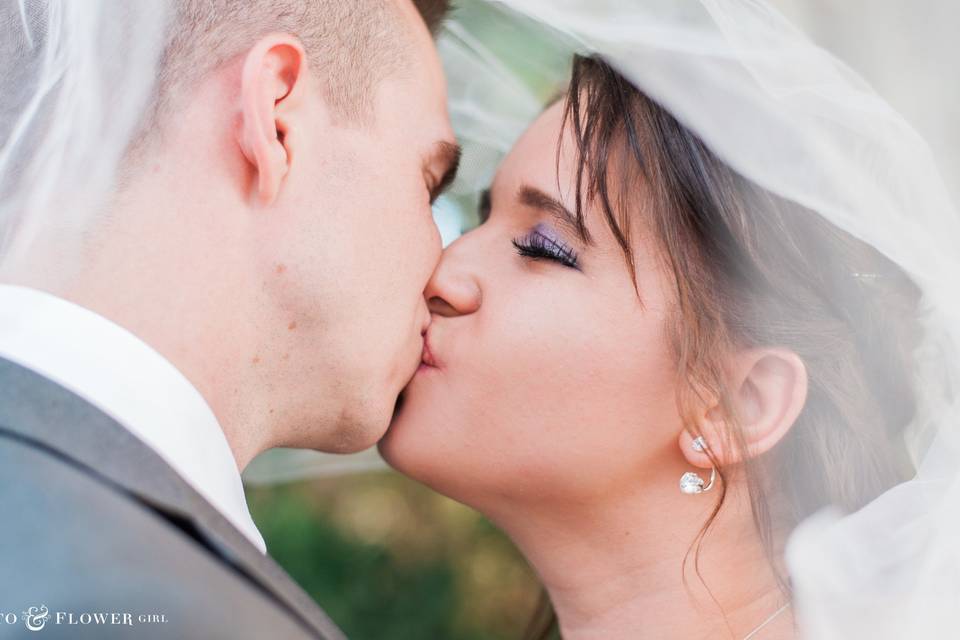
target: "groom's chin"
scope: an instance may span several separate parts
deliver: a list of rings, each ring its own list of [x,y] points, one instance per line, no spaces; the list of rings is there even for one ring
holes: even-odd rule
[[[310,449],[333,454],[349,454],[361,452],[371,448],[384,436],[390,424],[392,416],[391,404],[386,402],[374,407],[360,400],[339,411],[335,418],[330,415],[302,422],[302,426],[289,429],[291,437],[280,446],[295,448]]]

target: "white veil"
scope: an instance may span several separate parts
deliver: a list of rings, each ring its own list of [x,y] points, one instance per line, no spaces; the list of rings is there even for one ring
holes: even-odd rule
[[[960,219],[929,147],[910,125],[854,71],[811,40],[773,7],[757,0],[502,0],[489,4],[501,8],[504,24],[536,22],[554,33],[555,41],[602,57],[700,137],[714,153],[742,175],[771,192],[813,210],[838,227],[873,246],[907,272],[922,289],[925,338],[916,353],[919,409],[905,436],[919,471],[914,479],[897,486],[851,516],[828,509],[807,520],[790,536],[787,559],[802,636],[815,639],[939,638],[956,627],[952,617],[960,602],[960,555],[955,548],[960,528],[960,375],[960,301],[956,284],[960,279]],[[451,106],[456,127],[475,157],[485,156],[472,147],[500,151],[508,147],[518,132],[516,112],[530,102],[511,82],[500,80],[504,68],[468,26],[455,21],[441,46],[451,76]]]
[[[38,232],[79,226],[102,205],[114,185],[120,161],[141,122],[154,90],[157,65],[165,45],[170,8],[166,1],[128,2],[121,0],[86,0],[80,3],[61,0],[0,0],[0,257],[6,266],[35,250]],[[55,261],[67,260],[65,247],[56,247]]]
[[[475,192],[489,184],[496,162],[561,86],[572,52],[597,53],[694,132],[734,170],[773,193],[811,209],[842,229],[873,246],[907,272],[923,290],[925,340],[916,352],[919,409],[906,435],[918,472],[915,478],[890,490],[852,516],[827,509],[804,522],[790,537],[786,557],[794,590],[796,615],[805,639],[930,638],[949,633],[956,625],[951,619],[960,602],[960,554],[954,549],[960,530],[960,414],[958,346],[960,342],[960,220],[949,193],[960,194],[960,153],[939,138],[940,164],[951,169],[947,186],[929,147],[908,122],[857,73],[787,20],[781,11],[761,0],[495,0],[464,3],[438,43],[450,81],[451,116],[465,150],[464,173],[436,215],[446,228],[459,206],[464,220]],[[857,52],[848,40],[877,43],[906,52],[922,42],[930,52],[958,54],[942,24],[957,24],[960,10],[944,2],[928,8],[938,21],[906,20],[893,5],[856,3],[860,10],[848,8],[846,30],[835,6],[813,0],[780,1],[780,7],[800,19],[823,11],[834,42],[868,62],[876,48]],[[937,100],[958,97],[955,86],[931,95],[944,81],[921,68],[894,93],[920,106],[928,135],[937,136],[947,111]],[[851,29],[867,23],[880,29],[869,36]],[[900,29],[918,40],[904,42]]]

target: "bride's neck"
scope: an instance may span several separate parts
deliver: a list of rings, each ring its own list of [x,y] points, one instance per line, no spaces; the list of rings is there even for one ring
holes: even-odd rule
[[[746,496],[731,489],[699,552],[692,545],[701,527],[707,522],[718,493],[692,497],[665,489],[649,490],[574,508],[564,505],[534,507],[493,516],[500,526],[509,534],[538,573],[558,614],[564,639],[593,638],[641,640],[645,638],[743,638],[785,602],[763,550]],[[756,638],[792,638],[789,609]],[[684,573],[684,558],[690,553]]]

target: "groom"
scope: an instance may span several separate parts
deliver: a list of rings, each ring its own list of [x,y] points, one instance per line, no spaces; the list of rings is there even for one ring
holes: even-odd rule
[[[270,559],[247,509],[239,472],[260,452],[279,445],[348,453],[370,447],[387,429],[397,395],[418,366],[429,315],[422,294],[442,250],[429,204],[453,180],[459,155],[446,110],[445,82],[431,37],[447,8],[443,0],[264,0],[175,0],[178,11],[158,75],[156,102],[128,153],[113,203],[84,229],[59,229],[53,216],[26,261],[0,264],[0,498],[4,511],[0,534],[0,612],[49,613],[46,630],[67,636],[233,638],[340,638],[342,633]],[[91,612],[156,616],[135,628],[67,624]],[[66,241],[83,248],[81,259],[66,265],[54,251]],[[0,637],[25,630],[0,624]]]

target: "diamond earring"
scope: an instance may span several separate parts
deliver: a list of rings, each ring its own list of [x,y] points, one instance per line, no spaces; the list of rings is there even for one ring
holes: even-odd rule
[[[679,484],[680,490],[683,494],[692,495],[703,493],[712,489],[715,483],[716,473],[716,469],[711,467],[711,474],[709,482],[705,483],[702,477],[693,472],[687,472],[682,475]]]
[[[712,489],[715,483],[716,475],[716,469],[712,467],[709,482],[705,482],[701,476],[693,472],[687,472],[682,475],[679,484],[680,490],[683,494],[692,495],[703,493]],[[692,443],[692,448],[698,452],[703,452],[706,448],[706,440],[701,436],[694,439]]]

